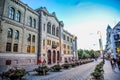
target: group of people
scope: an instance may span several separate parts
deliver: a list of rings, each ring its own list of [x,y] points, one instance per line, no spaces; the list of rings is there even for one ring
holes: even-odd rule
[[[115,59],[114,57],[110,59],[111,65],[113,69],[118,68],[120,71],[120,57],[116,57]]]

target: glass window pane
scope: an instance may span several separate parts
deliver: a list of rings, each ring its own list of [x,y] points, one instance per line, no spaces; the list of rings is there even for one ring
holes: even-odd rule
[[[6,46],[6,51],[11,51],[11,43],[7,43]]]

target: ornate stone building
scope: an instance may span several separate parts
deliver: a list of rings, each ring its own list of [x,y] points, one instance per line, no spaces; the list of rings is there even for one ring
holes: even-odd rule
[[[63,43],[62,47],[62,51],[63,55],[62,53],[63,57],[63,62],[70,62],[74,60],[77,60],[78,59],[77,56],[78,58],[77,53],[77,47],[76,42],[77,44],[77,37],[69,33],[68,31],[64,30],[63,31],[62,35],[63,33],[63,41],[62,45]]]
[[[39,46],[40,44],[39,51],[40,49],[39,54],[39,58],[43,59],[41,60],[44,61],[49,65],[51,66],[52,65],[57,63],[58,62],[64,63],[66,58],[66,61],[69,57],[69,59],[68,61],[72,60],[73,56],[75,56],[75,54],[72,54],[77,52],[77,47],[74,47],[74,53],[73,50],[73,45],[76,46],[77,38],[74,38],[74,41],[73,39],[73,35],[63,29],[64,27],[64,26],[63,22],[58,20],[54,11],[52,14],[49,13],[45,7],[42,7],[36,10],[39,14],[40,15],[39,18],[40,22],[38,23],[40,24],[39,31],[40,32],[39,35]],[[67,38],[65,40],[64,37],[64,33]]]
[[[38,28],[39,14],[35,11],[25,4],[18,0],[0,0],[0,33],[0,65],[17,65],[32,65],[37,64],[37,60],[38,46]]]
[[[27,66],[33,65],[32,66],[37,64],[37,60],[40,59],[50,66],[51,66],[57,63],[58,62],[63,63],[66,61],[64,60],[70,61],[73,59],[77,59],[77,37],[64,30],[64,24],[63,22],[58,20],[54,11],[51,15],[44,6],[36,10],[31,9],[30,7],[23,3],[19,0],[0,0],[0,67],[3,66]],[[66,37],[66,39],[64,39],[64,34]],[[66,45],[66,49],[65,47]]]

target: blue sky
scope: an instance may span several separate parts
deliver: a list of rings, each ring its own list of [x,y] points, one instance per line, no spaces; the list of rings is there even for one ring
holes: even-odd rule
[[[42,6],[42,7],[46,7],[47,9],[50,13],[55,12],[57,17],[61,22],[61,19],[64,23],[64,29],[65,29],[71,33],[77,36],[78,38],[78,50],[79,48],[86,49],[94,49],[98,50],[99,48],[99,42],[98,44],[99,34],[98,36],[97,31],[100,31],[102,35],[103,47],[105,46],[106,40],[106,29],[108,24],[113,28],[120,20],[120,0],[20,0],[26,4],[28,4],[31,8],[36,9]]]

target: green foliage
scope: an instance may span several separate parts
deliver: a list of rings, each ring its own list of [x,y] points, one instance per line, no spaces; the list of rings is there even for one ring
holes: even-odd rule
[[[91,50],[87,50],[79,49],[78,52],[79,59],[83,59],[92,58],[98,58],[96,57],[100,56],[100,52],[98,51]]]
[[[94,72],[90,74],[97,80],[100,80],[101,77],[103,77],[103,72],[102,74],[103,70],[103,67],[104,63],[102,62],[98,64],[95,68]]]
[[[62,66],[58,64],[56,65],[55,65],[52,67],[50,67],[54,70],[52,71],[60,71],[62,68]]]
[[[11,69],[10,69],[6,72],[5,72],[1,75],[5,78],[9,78],[10,80],[14,80],[19,79],[28,73],[24,70],[26,69],[20,68],[13,68]]]
[[[38,72],[38,74],[43,74],[41,75],[45,74],[43,75],[47,74],[48,70],[49,72],[49,68],[46,66],[39,66],[39,67],[34,69],[34,71]]]

